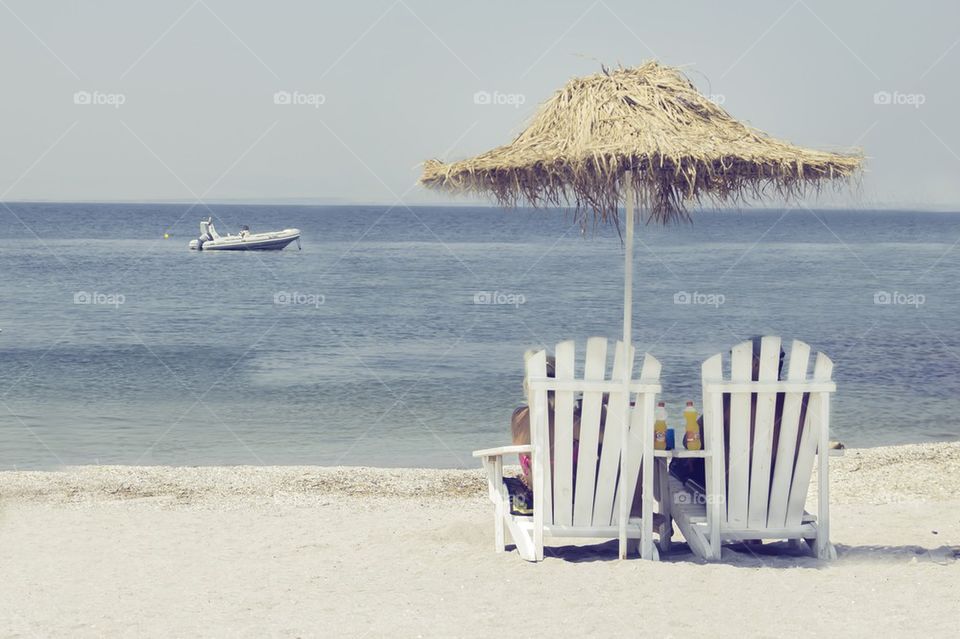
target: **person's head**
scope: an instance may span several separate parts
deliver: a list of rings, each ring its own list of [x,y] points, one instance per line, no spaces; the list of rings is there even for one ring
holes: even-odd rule
[[[762,336],[755,336],[749,339],[752,344],[752,381],[759,381],[760,371]],[[780,380],[782,376],[782,370],[784,362],[785,353],[781,345],[779,356],[777,379]]]

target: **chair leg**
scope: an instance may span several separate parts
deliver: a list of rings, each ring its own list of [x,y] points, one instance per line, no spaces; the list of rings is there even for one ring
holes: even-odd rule
[[[718,528],[716,528],[710,536],[709,545],[709,550],[710,554],[709,561],[720,561],[722,554],[721,541]]]
[[[502,479],[502,457],[498,456],[493,463],[493,469],[494,479],[497,483],[499,497],[495,503],[495,537],[494,542],[495,548],[495,552],[500,553],[504,552],[505,548],[504,528],[505,506],[505,492]]]
[[[662,553],[662,549],[658,548],[658,544],[651,544],[651,553],[648,559],[654,561],[659,561]],[[637,544],[637,552],[642,558],[642,541],[638,539]]]
[[[655,484],[659,513],[663,515],[665,521],[658,530],[658,540],[660,551],[664,554],[669,553],[671,548],[672,526],[672,495],[669,486],[668,466],[665,459],[656,457],[655,462],[657,470],[657,480]]]
[[[830,397],[828,393],[824,393],[820,403],[820,439],[818,445],[818,511],[816,545],[816,556],[821,560],[831,560],[836,558],[836,552],[830,541],[829,494],[830,483],[829,478],[829,441]]]
[[[820,529],[816,538],[806,540],[812,551],[813,556],[820,560],[827,561],[831,561],[837,558],[836,550],[826,537],[822,535],[822,529]]]
[[[542,560],[542,554],[539,560],[537,557],[536,550],[533,546],[532,539],[527,538],[524,543],[518,540],[517,545],[518,553],[522,559],[534,563]]]
[[[495,530],[494,549],[496,553],[500,553],[504,552],[505,548],[504,521],[504,505],[502,500],[495,505],[494,522]]]
[[[835,561],[837,558],[837,554],[835,546],[831,542],[826,542],[826,546],[824,560],[831,561]]]
[[[488,495],[494,506],[494,551],[498,553],[504,552],[505,546],[504,522],[508,512],[506,504],[509,497],[503,482],[502,465],[502,458],[498,456],[481,459],[487,475],[488,487]]]
[[[672,522],[669,516],[665,516],[665,521],[659,526],[658,533],[658,543],[659,549],[662,554],[669,554],[672,543],[672,535],[673,531]]]

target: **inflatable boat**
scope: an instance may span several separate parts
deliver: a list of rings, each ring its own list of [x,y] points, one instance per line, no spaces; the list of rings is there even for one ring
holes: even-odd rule
[[[281,250],[296,240],[299,249],[300,247],[300,229],[290,229],[252,234],[247,226],[242,226],[239,234],[221,236],[216,230],[210,217],[200,222],[200,237],[190,241],[189,248],[193,250]]]

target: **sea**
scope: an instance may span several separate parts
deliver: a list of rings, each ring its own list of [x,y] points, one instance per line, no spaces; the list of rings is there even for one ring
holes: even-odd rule
[[[522,402],[523,351],[596,335],[617,338],[622,332],[624,246],[615,227],[580,224],[569,211],[457,207],[43,203],[0,203],[0,469],[46,469],[85,464],[193,465],[368,465],[392,467],[472,467],[471,449],[508,443],[511,411]],[[638,226],[634,265],[634,343],[663,363],[663,397],[671,420],[679,424],[686,399],[700,407],[700,363],[757,334],[802,340],[834,359],[837,390],[832,406],[832,436],[851,448],[960,439],[960,215],[936,212],[791,209],[694,212],[692,223]],[[302,230],[302,243],[278,252],[195,252],[187,248],[207,215],[223,234],[248,224],[253,232],[294,227]]]

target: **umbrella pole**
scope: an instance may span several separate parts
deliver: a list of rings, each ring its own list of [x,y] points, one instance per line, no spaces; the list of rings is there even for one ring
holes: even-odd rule
[[[629,390],[633,369],[633,363],[630,357],[632,334],[632,280],[634,229],[634,199],[632,181],[632,175],[629,171],[624,174],[625,209],[626,221],[624,287],[623,331],[624,359],[628,364],[625,369],[624,384],[625,399],[624,403],[623,430],[620,465],[621,470],[626,467],[630,420]],[[627,539],[626,532],[631,504],[626,503],[627,490],[625,473],[621,472],[619,478],[619,511],[618,515],[619,527],[619,557],[626,560],[627,552]]]

